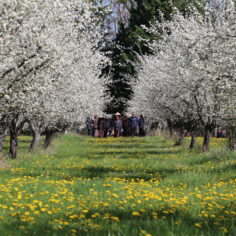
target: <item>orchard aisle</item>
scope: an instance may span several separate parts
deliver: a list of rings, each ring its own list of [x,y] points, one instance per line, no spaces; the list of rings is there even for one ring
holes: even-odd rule
[[[94,139],[70,134],[56,139],[54,147],[46,153],[40,153],[28,154],[24,153],[29,141],[27,137],[21,137],[23,146],[20,146],[19,158],[9,162],[10,168],[1,170],[0,192],[0,223],[1,235],[122,235],[214,235],[235,234],[236,198],[236,178],[235,174],[236,154],[224,150],[225,139],[213,139],[212,150],[209,154],[200,154],[199,150],[190,151],[186,148],[174,147],[172,141],[167,141],[160,137],[108,139]]]

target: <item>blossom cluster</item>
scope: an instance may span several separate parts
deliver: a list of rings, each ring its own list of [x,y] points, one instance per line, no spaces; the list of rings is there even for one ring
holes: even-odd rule
[[[87,115],[102,110],[106,98],[104,95],[104,88],[105,78],[99,78],[101,69],[107,61],[105,57],[99,50],[99,44],[103,36],[100,28],[101,20],[96,13],[97,9],[93,5],[81,0],[77,1],[54,1],[50,0],[44,1],[35,1],[25,0],[17,1],[9,0],[0,3],[0,100],[1,110],[0,115],[1,123],[9,127],[12,132],[17,133],[22,127],[25,121],[29,122],[35,131],[40,134],[45,128],[57,130],[64,126],[68,127],[74,124],[83,124]]]
[[[166,124],[172,123],[190,130],[196,130],[202,127],[209,133],[216,127],[225,123],[235,114],[236,108],[235,90],[236,86],[235,70],[236,50],[235,38],[236,34],[235,27],[235,3],[230,0],[228,1],[222,1],[221,7],[215,8],[207,6],[202,12],[193,7],[189,9],[189,13],[184,16],[176,10],[171,21],[165,22],[156,22],[148,31],[155,34],[159,39],[149,44],[153,51],[153,55],[143,57],[139,72],[138,82],[134,89],[134,96],[133,100],[130,104],[131,110],[138,110],[145,113],[150,120]]]

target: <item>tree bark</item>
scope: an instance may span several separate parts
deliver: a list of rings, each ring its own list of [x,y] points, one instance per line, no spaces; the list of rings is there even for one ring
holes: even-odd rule
[[[16,118],[11,120],[9,125],[10,137],[9,158],[13,159],[17,158],[18,142],[18,137],[23,127],[25,122],[24,120],[20,121],[20,119],[18,115]]]
[[[209,151],[210,140],[211,136],[211,129],[207,126],[205,126],[204,139],[202,147],[202,152],[206,152]]]
[[[2,125],[0,129],[0,152],[2,152],[3,146],[5,141],[6,135],[7,137],[8,131],[9,129],[7,125]]]
[[[17,158],[18,142],[18,136],[15,132],[11,132],[10,130],[10,145],[9,154],[11,159],[13,159]]]
[[[180,129],[179,137],[175,144],[176,146],[180,146],[183,145],[185,134],[184,126],[183,125]]]
[[[42,133],[45,129],[45,125],[43,123],[34,125],[33,122],[30,122],[30,126],[32,131],[32,140],[30,146],[30,152],[33,152],[36,148],[40,139],[40,137]]]
[[[53,140],[56,135],[57,132],[53,130],[54,131],[47,130],[45,133],[45,138],[43,146],[46,150],[50,145],[51,145]]]
[[[35,150],[40,139],[40,135],[42,135],[37,131],[39,130],[32,130],[32,137],[33,135],[32,140],[30,146],[30,152],[33,152]]]
[[[173,122],[171,120],[167,120],[167,122],[169,133],[169,137],[172,138],[174,133],[173,130]]]
[[[231,126],[229,129],[229,147],[232,151],[236,151],[236,128],[235,126]]]
[[[191,139],[189,147],[189,149],[194,149],[196,145],[196,134],[193,130],[193,132],[191,132]]]

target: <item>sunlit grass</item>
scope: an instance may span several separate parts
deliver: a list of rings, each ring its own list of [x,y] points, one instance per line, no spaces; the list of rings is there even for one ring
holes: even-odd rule
[[[26,137],[21,138],[19,154],[19,158],[13,161],[8,161],[9,168],[1,169],[0,192],[0,223],[1,235],[147,235],[235,235],[236,211],[236,154],[226,150],[226,139],[213,139],[211,152],[203,154],[196,149],[191,151],[187,149],[188,141],[187,139],[184,148],[174,146],[172,141],[168,141],[161,137],[106,139],[96,139],[71,135],[66,135],[57,139],[53,147],[48,152],[42,151],[31,154],[27,153],[30,139]],[[203,141],[199,137],[198,146]]]

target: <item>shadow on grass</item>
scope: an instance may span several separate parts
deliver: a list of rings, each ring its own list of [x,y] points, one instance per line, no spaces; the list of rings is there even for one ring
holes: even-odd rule
[[[143,169],[134,169],[130,168],[124,169],[118,169],[111,167],[96,167],[90,166],[92,167],[85,167],[79,170],[76,168],[68,168],[63,170],[63,174],[61,174],[61,169],[57,168],[39,169],[31,173],[23,171],[19,173],[11,173],[11,176],[15,176],[20,177],[28,176],[36,178],[37,177],[41,177],[45,178],[46,177],[61,180],[70,180],[76,178],[86,178],[84,179],[91,178],[98,178],[102,180],[108,177],[115,177],[124,179],[132,181],[139,181],[141,178],[145,181],[149,181],[154,178],[165,178],[175,176],[181,174],[178,168],[169,168],[151,169],[147,170]]]
[[[114,155],[119,155],[118,158],[140,158],[139,154],[140,155],[161,155],[166,154],[164,155],[173,154],[177,154],[181,152],[181,150],[172,150],[174,151],[169,150],[165,150],[161,151],[162,150],[154,151],[146,151],[148,150],[140,151],[131,151],[126,150],[122,151],[110,151],[94,152],[95,155],[102,155],[100,156],[107,155],[111,155],[113,157],[117,157]],[[137,156],[137,157],[135,156],[136,154]],[[125,156],[120,156],[123,155]]]
[[[230,180],[231,179],[235,179],[236,177],[236,165],[235,163],[233,164],[227,164],[227,165],[216,168],[213,169],[208,172],[212,174],[218,173],[219,176],[222,176],[222,178]],[[227,175],[227,179],[226,177]]]
[[[203,154],[197,158],[191,159],[189,162],[189,164],[194,165],[202,165],[208,162],[218,163],[223,162],[225,162],[227,160],[234,159],[234,156],[228,153],[222,152],[215,152],[217,153],[212,152],[214,153],[207,154],[209,153]],[[236,158],[236,155],[235,156]]]
[[[175,146],[167,145],[147,145],[149,144],[145,145],[141,144],[142,145],[136,144],[132,144],[124,145],[126,144],[122,145],[124,144],[114,145],[108,144],[104,144],[99,146],[103,148],[120,149],[128,149],[132,148],[145,149],[158,149],[174,147]]]

